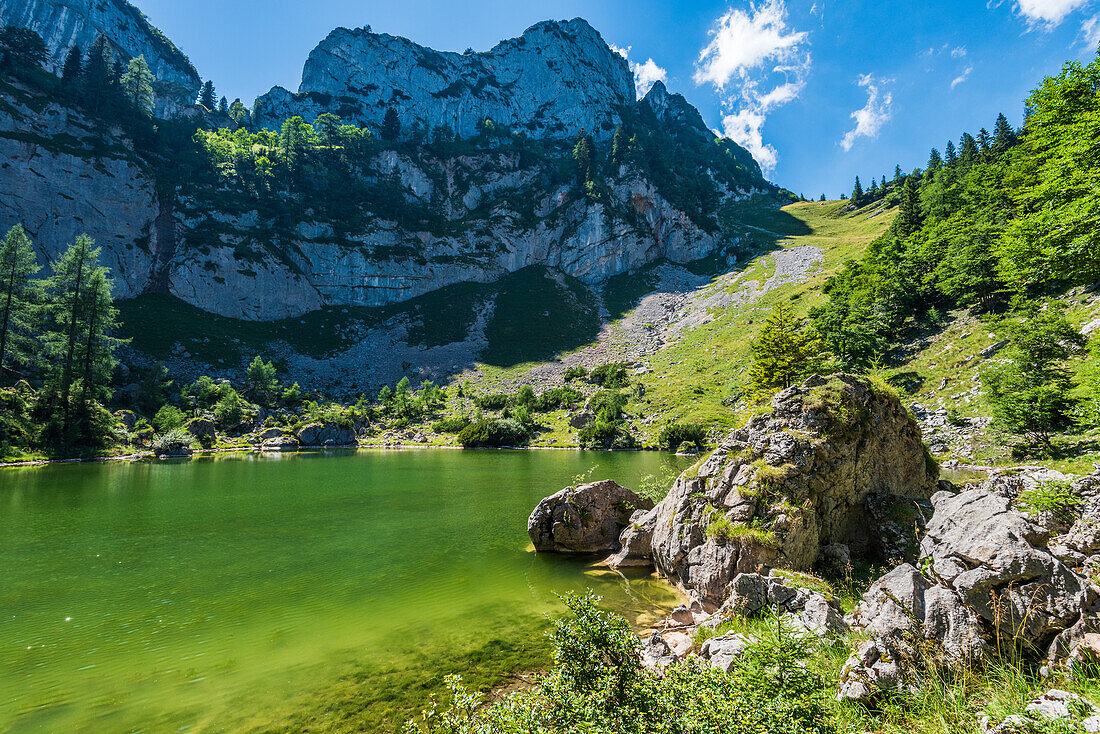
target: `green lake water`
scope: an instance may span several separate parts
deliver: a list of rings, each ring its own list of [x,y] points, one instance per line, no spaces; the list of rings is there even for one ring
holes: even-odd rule
[[[614,574],[586,560],[532,553],[525,522],[536,502],[596,465],[593,475],[633,486],[645,475],[669,476],[686,462],[664,454],[519,451],[380,450],[271,456],[233,454],[181,463],[153,462],[62,465],[0,470],[0,732],[396,731],[409,706],[438,688],[442,674],[459,671],[489,684],[545,658],[546,615],[562,610],[557,594],[590,588],[639,626],[677,603],[669,587],[650,576]]]

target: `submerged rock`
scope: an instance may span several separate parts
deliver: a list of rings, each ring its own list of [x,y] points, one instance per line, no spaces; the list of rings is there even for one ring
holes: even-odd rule
[[[654,503],[609,480],[564,489],[542,500],[532,513],[528,522],[528,531],[537,552],[606,553],[619,550],[619,538],[637,510],[651,510]]]

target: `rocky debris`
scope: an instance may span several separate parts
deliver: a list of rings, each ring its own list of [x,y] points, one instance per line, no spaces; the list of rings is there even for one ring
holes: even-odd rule
[[[270,439],[279,438],[290,435],[289,431],[283,428],[275,427],[269,427],[257,432],[256,436],[258,440],[262,442]]]
[[[297,438],[300,445],[304,447],[355,446],[357,442],[353,428],[332,423],[310,423],[298,430]]]
[[[1062,659],[1083,641],[1097,612],[1098,590],[1055,556],[1047,547],[1049,533],[1012,507],[1012,501],[1001,493],[1009,486],[996,477],[980,487],[959,493],[940,492],[932,497],[934,511],[921,544],[920,569],[904,563],[875,582],[846,620],[853,629],[871,633],[875,637],[860,647],[844,667],[838,697],[866,700],[882,689],[910,684],[919,673],[915,660],[931,661],[939,654],[956,662],[979,660],[993,644],[1022,646],[1025,653],[1046,650],[1051,661]]]
[[[299,449],[300,445],[298,440],[291,436],[276,436],[262,441],[260,445],[261,451],[268,452],[274,452],[295,451]]]
[[[1077,519],[1065,535],[1057,539],[1057,544],[1091,561],[1092,566],[1100,566],[1100,469],[1092,474],[1081,478],[1073,484],[1072,490],[1082,498],[1082,502]]]
[[[569,416],[569,423],[570,427],[579,430],[583,428],[595,419],[596,415],[592,410],[586,407],[582,410],[575,412]]]
[[[583,553],[606,553],[619,550],[620,536],[637,510],[650,510],[654,506],[652,502],[610,480],[606,480],[572,487],[567,487],[541,501],[529,517],[527,530],[537,552]]]
[[[991,734],[1026,734],[1034,729],[1029,725],[1033,722],[1054,721],[1071,726],[1077,731],[1093,733],[1100,732],[1100,710],[1088,701],[1077,694],[1057,689],[1052,689],[1037,697],[1027,704],[1024,715],[1014,715],[1007,717],[1003,723],[992,730]]]
[[[657,508],[652,543],[655,563],[659,571],[687,593],[714,609],[727,600],[729,583],[738,575],[781,566],[803,571],[812,567],[822,554],[822,548],[842,543],[860,554],[873,555],[876,532],[866,503],[871,494],[908,504],[928,497],[936,486],[936,471],[925,458],[919,429],[896,397],[862,378],[838,374],[829,379],[816,377],[779,393],[773,400],[771,413],[753,418],[745,427],[733,432],[699,467],[684,473]]]
[[[661,631],[655,631],[643,643],[640,653],[641,662],[644,667],[651,670],[661,671],[677,661],[678,657],[673,652],[671,647],[665,640]]]
[[[735,577],[729,587],[729,597],[714,615],[716,619],[723,619],[733,616],[750,616],[769,611],[783,616],[786,622],[794,629],[820,636],[839,635],[847,630],[847,625],[843,619],[838,601],[819,592],[799,587],[788,586],[783,576],[764,576],[754,573],[742,573]]]
[[[0,0],[0,16],[6,25],[29,28],[41,35],[47,50],[46,68],[59,75],[69,50],[76,45],[86,52],[100,33],[106,37],[124,64],[131,58],[143,55],[154,76],[155,112],[159,117],[169,117],[193,104],[201,85],[201,79],[187,57],[150,24],[143,14],[124,0]]]
[[[707,639],[701,647],[700,655],[712,666],[729,673],[733,668],[736,659],[742,655],[755,640],[739,633],[729,632],[723,635]]]
[[[952,451],[957,455],[970,456],[971,440],[975,432],[987,428],[992,422],[991,417],[966,417],[954,415],[947,408],[929,409],[920,403],[914,402],[909,407],[921,428],[924,439],[933,454],[939,455]]]

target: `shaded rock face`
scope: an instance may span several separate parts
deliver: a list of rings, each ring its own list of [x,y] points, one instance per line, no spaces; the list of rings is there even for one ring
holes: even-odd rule
[[[653,506],[652,502],[609,480],[573,487],[568,487],[542,500],[529,517],[528,530],[536,551],[587,554],[606,553],[618,550],[620,537],[636,510],[650,510]]]
[[[357,443],[355,433],[352,428],[328,423],[311,423],[301,428],[297,435],[297,440],[300,445],[307,447],[330,446],[353,446]]]
[[[926,460],[919,429],[896,397],[859,378],[841,374],[830,378],[812,378],[775,396],[771,413],[755,418],[735,432],[700,466],[683,474],[657,508],[652,543],[657,569],[689,594],[712,606],[722,605],[734,576],[776,566],[805,570],[812,567],[826,546],[834,556],[839,543],[862,555],[875,555],[875,530],[866,502],[871,495],[909,505],[930,495],[936,485],[936,473]]]
[[[159,117],[169,117],[195,102],[201,84],[201,78],[186,56],[149,23],[143,14],[126,0],[0,0],[0,24],[31,28],[44,39],[50,57],[46,67],[59,74],[69,50],[76,44],[86,53],[100,32],[110,41],[116,54],[124,62],[140,55],[144,57],[154,75],[155,111]]]
[[[256,118],[262,126],[276,126],[297,113],[310,122],[323,112],[331,112],[354,124],[380,129],[387,109],[395,109],[406,133],[418,128],[426,132],[445,125],[464,139],[475,136],[485,118],[533,137],[564,137],[584,128],[597,135],[608,135],[618,121],[616,107],[634,103],[634,80],[626,60],[608,47],[598,32],[580,18],[569,21],[546,21],[532,26],[520,37],[503,41],[488,52],[463,54],[434,51],[401,37],[372,33],[369,28],[335,30],[308,56],[297,96],[279,87],[256,100]]]

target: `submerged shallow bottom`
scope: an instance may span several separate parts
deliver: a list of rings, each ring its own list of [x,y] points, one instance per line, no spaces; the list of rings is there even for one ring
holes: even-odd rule
[[[644,475],[671,476],[686,461],[652,453],[389,451],[274,455],[227,455],[190,462],[51,466],[0,471],[0,731],[336,731],[393,730],[439,688],[444,674],[463,673],[472,684],[489,685],[546,662],[546,615],[561,610],[558,594],[592,587],[613,608],[640,624],[677,602],[670,588],[652,577],[612,573],[585,560],[533,554],[526,533],[526,519],[535,502],[597,465],[594,475],[634,487]]]

